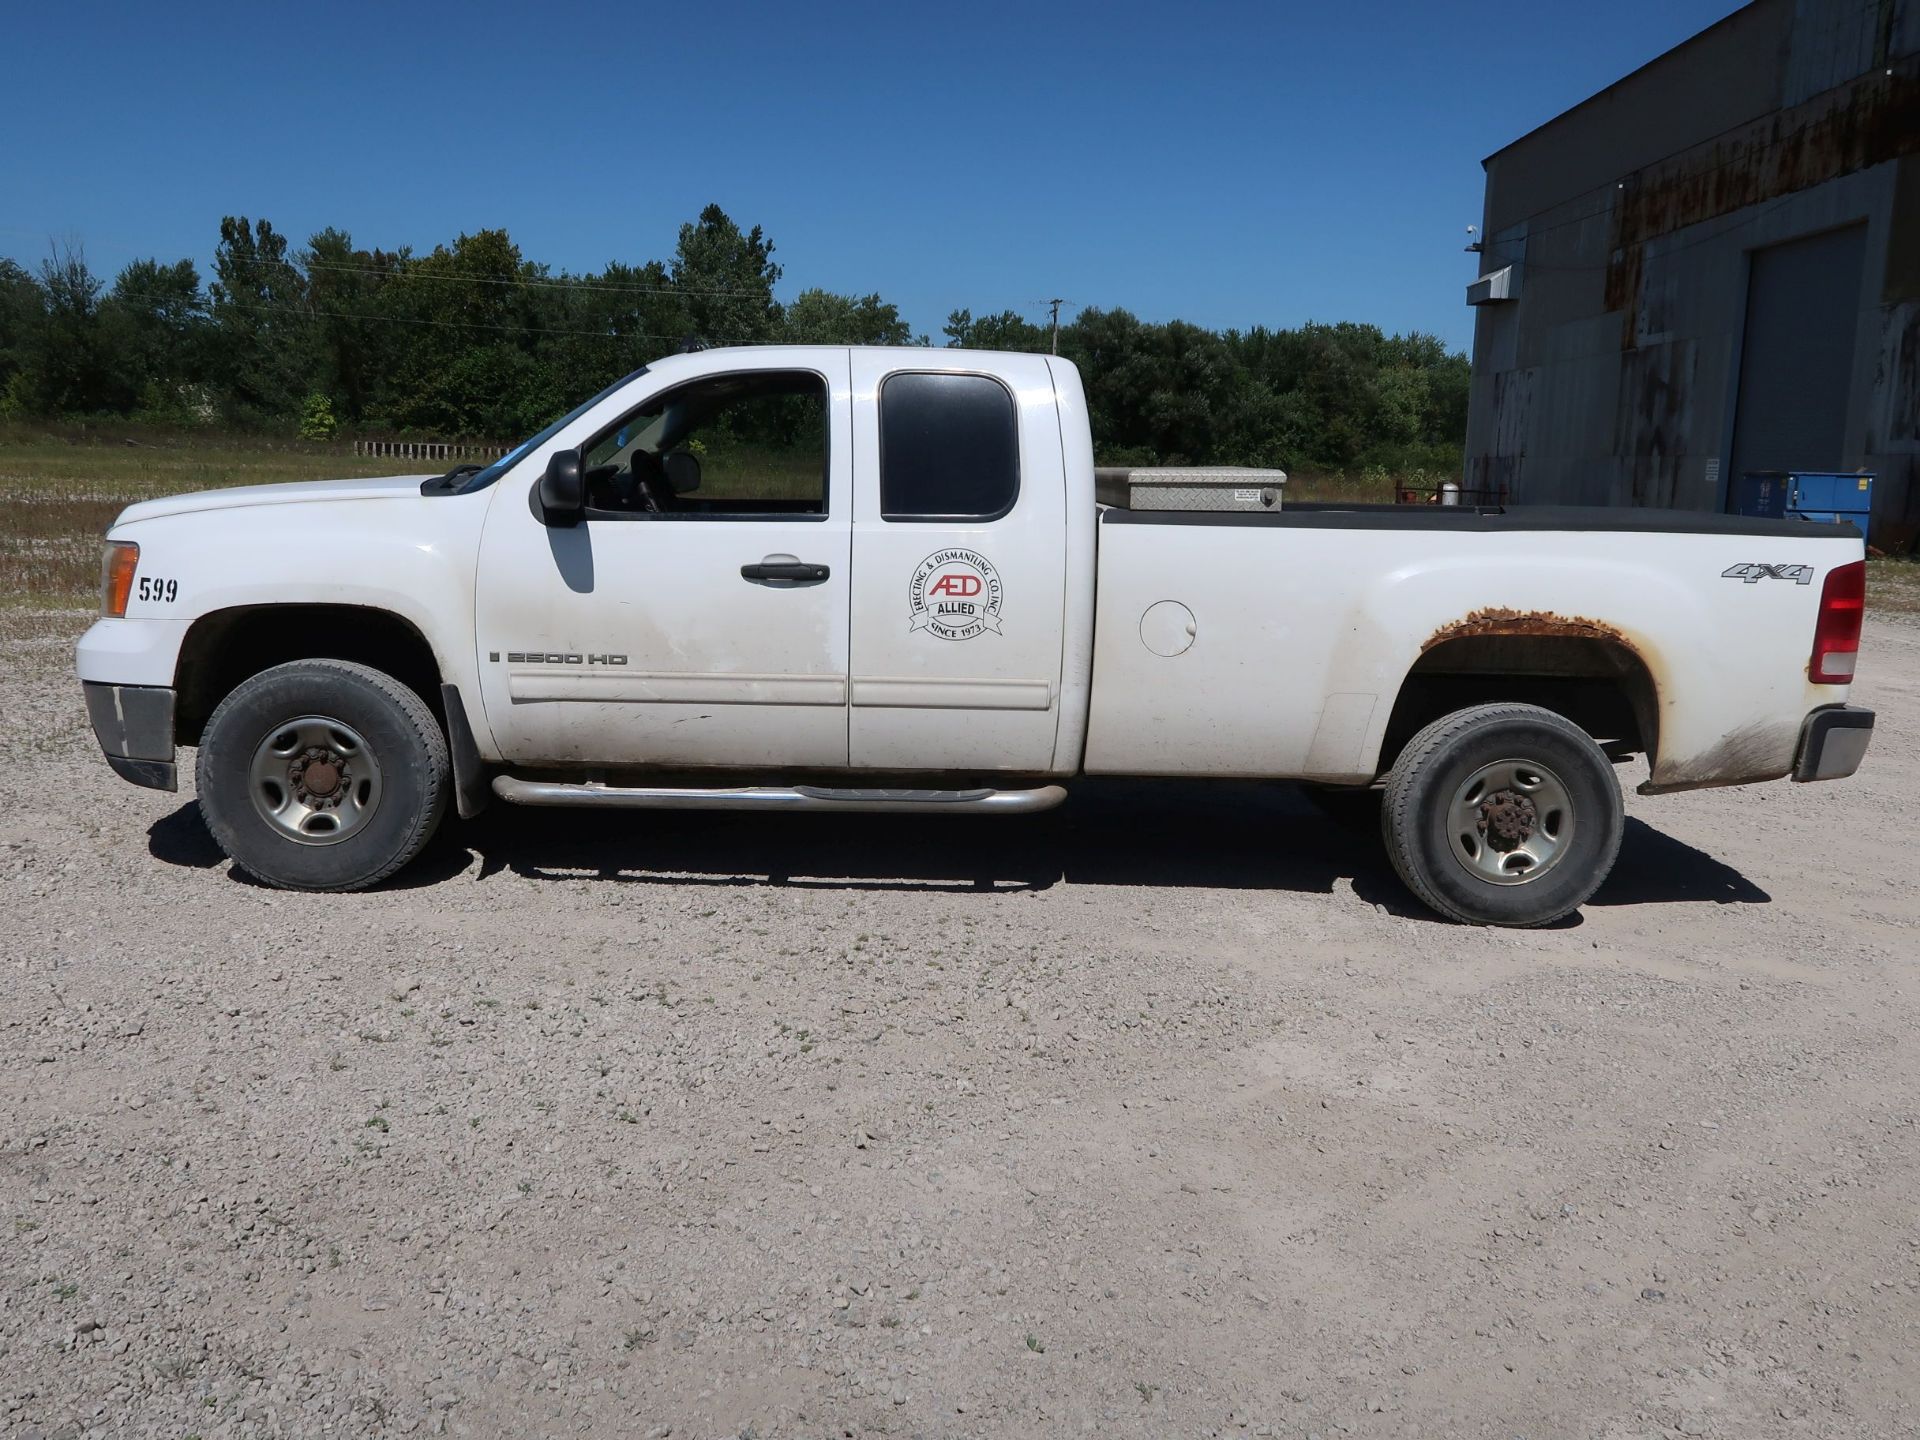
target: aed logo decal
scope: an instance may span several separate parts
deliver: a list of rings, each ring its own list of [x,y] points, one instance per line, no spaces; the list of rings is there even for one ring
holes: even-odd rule
[[[509,664],[585,665],[600,665],[623,666],[628,665],[628,655],[613,653],[507,652],[506,659]],[[501,652],[489,652],[489,662],[500,662]]]
[[[1001,610],[1004,597],[1003,582],[992,562],[975,551],[948,548],[931,554],[916,567],[909,581],[909,629],[952,641],[968,640],[986,632],[1001,633]]]

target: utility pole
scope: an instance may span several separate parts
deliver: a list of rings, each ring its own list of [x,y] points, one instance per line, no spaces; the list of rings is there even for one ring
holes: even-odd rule
[[[1051,343],[1052,353],[1057,356],[1058,352],[1059,317],[1060,308],[1063,304],[1070,303],[1063,298],[1053,298],[1045,302],[1050,308],[1051,314]]]

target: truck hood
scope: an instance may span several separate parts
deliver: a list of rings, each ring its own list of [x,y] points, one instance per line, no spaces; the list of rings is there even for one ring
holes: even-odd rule
[[[161,497],[133,504],[119,515],[116,525],[196,512],[279,504],[336,501],[352,501],[421,496],[420,484],[431,476],[408,475],[376,478],[297,482],[220,489]]]

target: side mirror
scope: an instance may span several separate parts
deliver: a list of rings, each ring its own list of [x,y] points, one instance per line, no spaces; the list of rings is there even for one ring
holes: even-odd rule
[[[562,450],[552,456],[536,490],[543,521],[550,526],[569,527],[576,525],[583,518],[585,507],[585,486],[581,455],[578,450]]]

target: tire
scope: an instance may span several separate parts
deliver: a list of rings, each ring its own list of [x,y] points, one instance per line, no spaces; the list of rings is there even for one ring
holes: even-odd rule
[[[308,660],[280,665],[247,679],[221,702],[207,722],[197,757],[196,780],[201,811],[215,842],[238,865],[269,886],[305,891],[350,891],[372,886],[399,870],[417,855],[442,821],[453,788],[446,735],[421,697],[391,677],[366,665],[336,660]]]
[[[1382,835],[1395,870],[1418,900],[1448,918],[1465,924],[1529,927],[1547,925],[1576,911],[1604,881],[1616,861],[1624,828],[1623,805],[1611,763],[1588,733],[1556,712],[1521,704],[1489,704],[1454,712],[1426,726],[1406,745],[1388,777],[1382,804]]]

